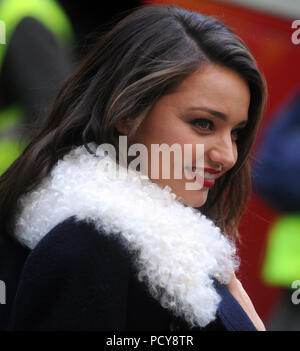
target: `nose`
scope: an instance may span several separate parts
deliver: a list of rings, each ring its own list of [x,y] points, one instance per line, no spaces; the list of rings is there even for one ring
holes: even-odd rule
[[[208,151],[208,156],[211,162],[217,165],[222,165],[222,167],[228,169],[232,168],[235,164],[237,160],[237,147],[236,145],[232,140],[231,134],[230,136],[224,135],[225,136],[220,136],[216,138],[215,142]]]

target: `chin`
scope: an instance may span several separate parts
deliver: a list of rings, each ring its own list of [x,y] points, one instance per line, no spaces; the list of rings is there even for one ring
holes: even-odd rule
[[[187,206],[193,207],[195,208],[203,206],[206,203],[207,199],[208,192],[207,191],[203,192],[201,190],[200,194],[198,191],[194,191],[195,194],[186,196],[182,199],[182,202]],[[193,192],[193,191],[189,191],[192,192]]]

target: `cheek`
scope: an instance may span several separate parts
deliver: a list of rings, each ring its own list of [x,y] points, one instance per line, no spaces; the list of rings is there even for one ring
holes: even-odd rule
[[[234,144],[233,147],[233,151],[235,162],[236,164],[238,157],[238,148],[236,144]]]
[[[162,143],[166,138],[167,136],[167,131],[165,127],[164,129],[164,125],[159,125],[156,120],[155,118],[149,118],[142,123],[134,137],[134,141],[137,143],[141,143],[146,145],[149,146],[152,144]]]
[[[151,144],[166,144],[170,146],[177,144],[181,145],[183,151],[183,144],[191,144],[194,142],[190,140],[190,134],[185,131],[179,123],[173,122],[174,123],[167,124],[165,123],[157,125],[153,123],[151,125],[150,123],[146,124],[139,130],[134,139],[135,141],[146,145],[149,149],[149,153],[151,149]]]

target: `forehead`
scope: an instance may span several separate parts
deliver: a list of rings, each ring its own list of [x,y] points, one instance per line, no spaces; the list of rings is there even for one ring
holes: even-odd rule
[[[168,101],[175,107],[182,109],[203,105],[207,107],[221,112],[229,116],[238,117],[242,119],[246,119],[248,115],[248,111],[250,102],[250,93],[248,85],[240,75],[234,71],[225,67],[210,64],[202,67],[198,70],[186,78],[178,87],[174,93],[169,96],[172,101]]]

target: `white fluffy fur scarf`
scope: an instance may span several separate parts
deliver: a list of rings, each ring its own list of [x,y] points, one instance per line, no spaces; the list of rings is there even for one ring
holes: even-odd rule
[[[20,201],[20,210],[16,223],[16,236],[21,243],[32,249],[55,226],[74,214],[78,220],[93,222],[101,235],[120,235],[132,252],[136,253],[140,280],[146,283],[152,296],[160,302],[162,306],[183,317],[192,326],[204,326],[215,319],[220,298],[213,286],[212,276],[217,276],[220,283],[228,283],[232,273],[237,267],[237,263],[234,246],[209,219],[194,209],[184,205],[179,201],[169,187],[162,188],[148,179],[142,179],[138,172],[129,169],[127,179],[119,179],[114,171],[115,162],[110,157],[102,158],[88,153],[85,147],[77,147],[56,164],[51,173],[36,190],[24,196]]]

